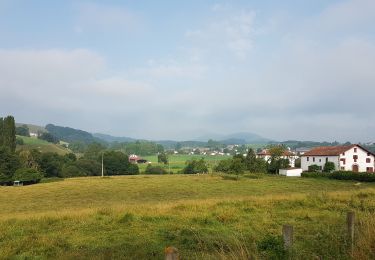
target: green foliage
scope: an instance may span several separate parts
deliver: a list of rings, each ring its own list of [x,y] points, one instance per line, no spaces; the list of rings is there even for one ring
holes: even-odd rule
[[[13,177],[13,180],[22,181],[22,182],[31,183],[38,183],[43,177],[43,175],[41,173],[34,169],[28,168],[19,168],[15,173]]]
[[[154,155],[159,153],[163,153],[165,148],[161,145],[154,142],[146,141],[135,141],[137,142],[121,143],[113,143],[111,147],[111,148],[116,150],[120,150],[127,154],[134,154],[144,156]]]
[[[82,159],[80,159],[76,161],[72,164],[82,171],[81,175],[84,176],[84,175],[89,176],[97,176],[101,175],[101,165],[98,161],[94,160]]]
[[[7,116],[7,117],[3,119],[3,128],[2,132],[3,136],[2,138],[3,146],[7,147],[11,152],[15,152],[16,146],[16,136],[15,125],[15,121],[13,116]]]
[[[85,152],[87,148],[87,144],[83,142],[76,141],[68,144],[70,145],[68,146],[70,150],[76,153],[83,153]]]
[[[100,159],[103,152],[106,148],[105,146],[99,143],[93,143],[89,144],[84,154],[84,158],[86,159],[93,160],[98,160]]]
[[[323,172],[333,172],[335,169],[335,164],[332,162],[326,162],[323,168]]]
[[[281,236],[276,236],[268,235],[259,242],[258,246],[258,250],[268,259],[287,259],[287,252],[284,247],[283,240]]]
[[[267,162],[261,158],[256,158],[256,155],[253,149],[251,147],[248,151],[246,156],[245,159],[246,168],[249,172],[254,173],[265,173],[267,170]]]
[[[4,120],[1,116],[0,119],[0,147],[4,145]]]
[[[41,172],[43,173],[45,177],[61,177],[61,173],[62,167],[64,163],[64,157],[57,154],[58,153],[53,153],[47,152],[49,153],[42,153],[41,155],[38,163],[40,167]]]
[[[18,155],[21,163],[24,168],[30,168],[38,170],[40,168],[39,163],[41,156],[41,152],[35,149],[31,150],[22,150],[18,152]]]
[[[55,143],[55,144],[59,142],[59,139],[53,135],[49,133],[45,132],[38,135],[38,139],[44,140],[51,143]]]
[[[21,168],[21,164],[19,159],[17,155],[11,152],[8,148],[4,147],[0,147],[0,183],[4,183],[11,182],[13,176],[17,169]]]
[[[336,171],[328,175],[330,179],[345,180],[352,180],[364,182],[375,182],[375,174],[373,173],[369,173],[363,172],[363,173],[348,171]]]
[[[139,169],[137,165],[129,163],[129,161],[128,156],[121,152],[117,151],[108,151],[104,153],[104,167],[106,175],[124,175],[131,174],[131,175],[139,173]]]
[[[330,174],[329,173],[315,172],[302,172],[301,176],[303,177],[310,178],[328,178]]]
[[[24,140],[22,138],[18,137],[16,137],[16,145],[24,145]]]
[[[75,165],[77,164],[73,163],[69,163],[71,164],[65,164],[62,168],[61,177],[67,178],[72,177],[76,177],[87,176],[86,172],[80,168]]]
[[[56,126],[52,124],[48,124],[45,128],[51,134],[56,137],[60,140],[70,143],[73,142],[82,142],[87,144],[89,143],[98,142],[98,140],[92,136],[92,134],[85,131],[75,129],[68,127],[66,127]]]
[[[168,165],[168,157],[166,153],[164,152],[162,152],[158,154],[158,163],[162,163],[166,165],[167,163]]]
[[[24,136],[29,137],[30,137],[30,134],[28,126],[24,124],[24,125],[17,127],[16,128],[16,135]]]
[[[308,171],[311,172],[320,172],[321,171],[321,167],[315,164],[313,164],[314,165],[311,165],[308,167]]]
[[[186,166],[185,167],[182,171],[182,173],[187,174],[208,173],[208,166],[206,162],[202,157],[200,160],[196,160],[194,159],[186,162]]]
[[[167,174],[167,172],[163,167],[159,166],[154,166],[150,164],[148,164],[148,166],[146,168],[145,173],[148,174]]]

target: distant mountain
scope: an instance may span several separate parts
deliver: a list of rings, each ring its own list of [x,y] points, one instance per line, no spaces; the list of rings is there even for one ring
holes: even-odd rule
[[[95,136],[94,137],[105,141],[110,143],[113,142],[121,142],[119,143],[126,142],[133,142],[137,140],[129,137],[117,137],[105,134],[97,133],[95,133],[91,135]]]
[[[202,141],[207,141],[211,139],[218,141],[225,144],[256,144],[267,143],[272,141],[271,139],[265,138],[257,134],[252,133],[248,132],[238,132],[240,133],[235,133],[227,135],[213,134],[205,134],[205,135],[198,138],[195,140]]]

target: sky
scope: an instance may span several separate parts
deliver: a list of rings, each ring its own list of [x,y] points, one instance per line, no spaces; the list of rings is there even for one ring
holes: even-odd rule
[[[13,115],[17,122],[45,125],[50,123],[89,131],[137,138],[187,140],[212,133],[227,134],[238,132],[252,132],[274,140],[296,140],[374,142],[375,119],[374,112],[375,82],[375,0],[316,0],[312,1],[292,0],[264,0],[260,1],[242,0],[215,1],[207,0],[174,1],[170,0],[150,1],[58,1],[0,0],[0,116]]]

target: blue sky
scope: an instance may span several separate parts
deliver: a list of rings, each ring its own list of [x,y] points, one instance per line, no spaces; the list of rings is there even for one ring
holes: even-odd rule
[[[373,133],[375,126],[372,102],[375,96],[375,28],[375,0],[314,1],[158,1],[40,1],[0,0],[0,110],[3,115],[13,114],[17,121],[44,125],[50,123],[116,135],[156,139],[190,139],[210,133],[254,132],[276,140],[298,139],[302,140],[374,141]]]

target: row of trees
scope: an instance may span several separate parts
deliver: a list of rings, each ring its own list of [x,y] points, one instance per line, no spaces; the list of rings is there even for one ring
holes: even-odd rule
[[[250,148],[247,152],[246,157],[241,154],[234,155],[233,158],[228,159],[220,161],[214,169],[216,171],[225,173],[240,174],[244,173],[245,171],[253,173],[269,173],[274,174],[278,173],[278,169],[289,167],[289,160],[282,158],[285,149],[281,146],[274,146],[269,149],[271,156],[268,162],[261,158],[257,158],[254,150]]]

